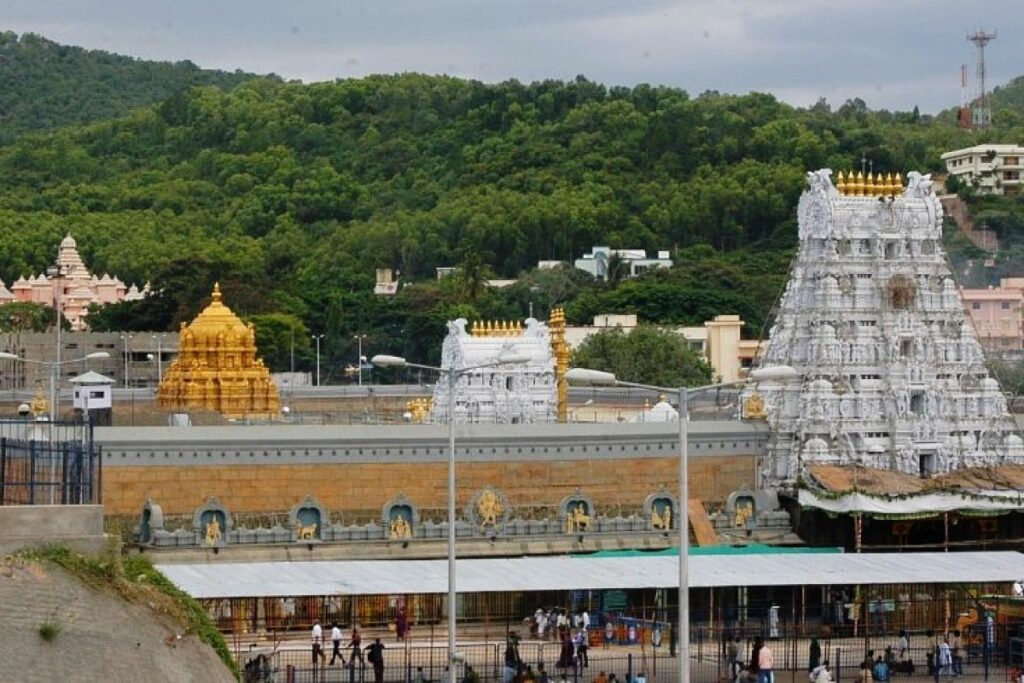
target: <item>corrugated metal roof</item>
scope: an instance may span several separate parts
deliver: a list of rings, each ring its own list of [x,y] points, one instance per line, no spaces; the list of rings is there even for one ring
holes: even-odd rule
[[[1024,578],[1024,554],[1006,551],[991,552],[854,554],[781,554],[740,557],[733,555],[695,556],[690,559],[690,585],[695,588],[739,586],[795,585],[1012,582]],[[383,560],[379,561],[310,561],[242,563],[168,564],[158,566],[177,586],[197,598],[312,596],[338,594],[361,595],[390,594],[439,594],[447,592],[447,564],[445,560]],[[656,588],[672,588],[678,585],[678,558],[659,556],[596,558],[572,556],[458,560],[457,589],[463,593]]]

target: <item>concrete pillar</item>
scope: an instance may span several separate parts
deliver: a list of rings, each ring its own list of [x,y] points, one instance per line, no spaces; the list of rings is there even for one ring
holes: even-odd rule
[[[741,329],[744,323],[739,315],[718,315],[713,320],[703,323],[708,330],[707,345],[707,357],[714,370],[715,376],[715,381],[732,382],[740,379],[740,372],[739,345]]]

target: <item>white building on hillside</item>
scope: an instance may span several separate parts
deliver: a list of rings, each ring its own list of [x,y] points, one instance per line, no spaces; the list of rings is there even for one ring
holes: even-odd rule
[[[581,258],[575,260],[575,267],[589,273],[597,279],[607,280],[609,276],[609,266],[614,256],[621,259],[626,269],[624,277],[634,277],[648,270],[656,268],[668,268],[673,265],[668,251],[659,251],[656,258],[648,258],[645,249],[612,249],[606,246],[594,246],[590,254],[586,254]]]
[[[946,164],[949,174],[974,187],[982,194],[1015,195],[1020,192],[1024,157],[1024,147],[1012,144],[982,144],[971,147],[944,153],[941,158]]]

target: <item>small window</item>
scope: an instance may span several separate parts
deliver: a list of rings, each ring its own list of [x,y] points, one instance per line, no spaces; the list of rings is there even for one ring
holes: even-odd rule
[[[1002,310],[1010,310],[1010,303],[1008,302],[1002,302],[1001,305]]]
[[[981,306],[982,305],[978,302],[972,302],[971,306],[973,311],[974,310],[980,310]]]

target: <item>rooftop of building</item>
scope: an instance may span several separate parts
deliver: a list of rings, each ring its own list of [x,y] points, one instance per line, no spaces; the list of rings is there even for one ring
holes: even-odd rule
[[[1024,154],[1024,147],[1013,143],[986,143],[950,151],[941,155],[941,159],[945,159],[993,151],[997,153],[1020,153]]]

